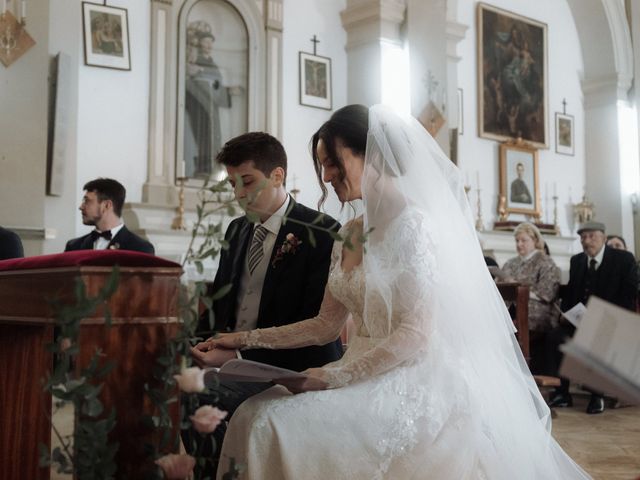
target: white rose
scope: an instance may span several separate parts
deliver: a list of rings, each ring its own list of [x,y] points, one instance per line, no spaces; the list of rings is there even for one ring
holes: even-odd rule
[[[198,367],[191,367],[182,370],[180,374],[174,376],[180,389],[181,390],[186,393],[195,393],[203,391],[205,389],[204,380],[204,371]]]

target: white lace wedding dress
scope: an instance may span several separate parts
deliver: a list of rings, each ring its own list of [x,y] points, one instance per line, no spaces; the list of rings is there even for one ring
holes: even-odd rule
[[[439,301],[429,293],[440,275],[433,232],[428,231],[429,220],[422,211],[410,207],[391,222],[382,241],[377,244],[377,272],[387,282],[394,306],[391,312],[391,331],[388,330],[385,299],[366,296],[365,269],[362,264],[345,273],[341,266],[343,243],[335,242],[327,293],[319,317],[277,329],[256,330],[249,335],[248,346],[273,348],[323,343],[337,337],[349,313],[353,318],[357,332],[342,359],[325,367],[329,390],[293,395],[279,385],[245,401],[233,416],[224,441],[218,477],[227,471],[231,458],[246,467],[240,478],[256,480],[371,479],[428,479],[437,480],[486,479],[492,480],[588,478],[554,442],[545,426],[547,417],[543,407],[535,406],[529,390],[509,384],[512,372],[478,372],[465,355],[451,350],[441,331],[447,320],[440,317]],[[510,414],[502,418],[501,401],[487,402],[481,382],[489,382],[498,393],[502,387],[511,392]],[[505,345],[490,346],[495,351],[512,348],[505,328]]]

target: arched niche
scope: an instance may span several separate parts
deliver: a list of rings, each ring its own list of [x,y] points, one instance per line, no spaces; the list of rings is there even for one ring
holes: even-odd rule
[[[184,82],[186,67],[186,47],[189,12],[193,9],[208,4],[223,4],[237,13],[246,30],[246,85],[242,85],[246,131],[263,130],[280,137],[281,125],[281,103],[282,81],[281,77],[282,35],[282,0],[151,0],[151,52],[149,146],[147,181],[143,187],[143,203],[161,206],[176,206],[178,201],[177,178],[184,175],[181,162],[184,148]],[[187,207],[193,200],[192,190],[187,188]],[[187,187],[200,185],[201,181],[187,182]]]

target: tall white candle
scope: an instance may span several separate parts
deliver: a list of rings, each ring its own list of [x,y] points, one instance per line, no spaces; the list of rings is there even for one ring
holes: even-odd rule
[[[553,187],[553,192],[554,196],[557,196],[557,184],[558,183],[554,182]]]
[[[476,171],[477,188],[480,188],[480,178],[479,171]]]
[[[1,13],[4,14],[6,12],[7,8],[7,0],[2,0],[2,9]]]
[[[27,4],[26,0],[22,0],[21,5],[21,20],[24,21],[26,20],[26,10]]]

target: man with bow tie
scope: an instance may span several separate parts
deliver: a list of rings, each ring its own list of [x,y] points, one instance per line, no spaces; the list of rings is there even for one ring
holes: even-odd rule
[[[129,231],[121,219],[122,210],[126,194],[124,186],[115,180],[107,178],[99,178],[86,183],[83,188],[84,194],[79,210],[81,211],[83,224],[95,226],[95,229],[88,234],[68,241],[64,251],[83,250],[93,250],[116,249],[137,251],[154,255],[154,248],[151,243]]]

